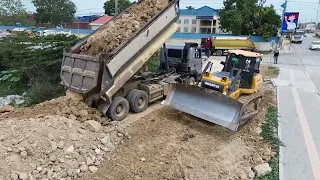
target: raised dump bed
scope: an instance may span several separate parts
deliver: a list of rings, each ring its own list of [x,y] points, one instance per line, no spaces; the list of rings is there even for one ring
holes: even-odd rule
[[[166,1],[165,6],[156,14],[149,19],[145,24],[140,23],[141,26],[127,38],[123,38],[119,45],[111,45],[115,48],[110,50],[110,44],[105,43],[105,47],[102,47],[99,41],[110,42],[110,40],[102,39],[104,37],[110,37],[109,35],[101,36],[101,32],[106,32],[110,25],[112,27],[124,18],[128,18],[128,14],[132,9],[137,10],[136,7],[147,4],[155,4],[155,2],[150,0],[145,0],[133,4],[123,12],[101,27],[95,32],[82,41],[77,44],[64,54],[61,70],[61,74],[62,84],[71,90],[85,95],[87,104],[90,104],[95,101],[103,99],[104,104],[110,104],[102,108],[102,112],[106,111],[114,98],[113,96],[119,91],[148,60],[172,35],[176,31],[177,25],[175,23],[179,17],[179,6],[178,1]],[[126,30],[126,26],[123,26],[117,31]],[[112,38],[112,39],[119,42],[120,37]],[[156,7],[151,5],[151,10]],[[93,39],[99,43],[96,45]],[[95,51],[100,48],[100,52]]]

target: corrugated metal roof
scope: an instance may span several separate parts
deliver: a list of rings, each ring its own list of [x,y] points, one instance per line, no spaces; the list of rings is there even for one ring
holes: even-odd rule
[[[101,17],[96,20],[91,23],[93,24],[104,24],[109,21],[114,17],[112,16],[104,16],[102,17]]]
[[[218,16],[218,10],[212,8],[208,6],[204,6],[198,9],[191,10],[187,9],[181,9],[180,12],[180,16]]]

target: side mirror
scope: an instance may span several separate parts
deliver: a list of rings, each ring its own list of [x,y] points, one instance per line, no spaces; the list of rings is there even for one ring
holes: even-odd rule
[[[220,62],[221,65],[225,65],[225,62],[223,61]]]
[[[206,58],[202,58],[202,61],[206,61],[208,59]]]

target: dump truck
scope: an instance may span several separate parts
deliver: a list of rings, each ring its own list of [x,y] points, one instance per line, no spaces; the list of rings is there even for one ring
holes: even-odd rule
[[[61,77],[62,83],[68,90],[82,94],[85,98],[85,102],[90,106],[95,107],[104,115],[108,117],[112,120],[120,121],[126,118],[129,111],[136,113],[142,112],[148,107],[149,103],[165,98],[168,94],[170,90],[170,83],[175,82],[184,83],[189,82],[189,78],[197,78],[195,71],[201,73],[202,67],[197,68],[191,61],[201,61],[201,58],[194,58],[198,48],[187,42],[183,48],[183,53],[190,56],[183,56],[179,59],[169,59],[167,50],[165,43],[177,29],[178,25],[175,23],[179,17],[179,1],[169,1],[168,5],[161,11],[144,25],[134,34],[110,53],[100,53],[96,55],[81,54],[81,48],[88,40],[91,36],[110,25],[124,14],[125,10],[101,27],[96,31],[64,53],[61,68]],[[161,66],[159,72],[145,72],[141,74],[137,74],[143,66],[160,48],[163,55],[161,59]],[[128,9],[137,5],[144,0],[133,3]]]
[[[201,46],[208,55],[213,55],[214,53],[218,56],[219,56],[223,55],[226,51],[236,49],[244,50],[255,51],[256,49],[255,45],[251,39],[252,38],[247,37],[227,36],[218,36],[214,37],[205,37],[201,39]]]

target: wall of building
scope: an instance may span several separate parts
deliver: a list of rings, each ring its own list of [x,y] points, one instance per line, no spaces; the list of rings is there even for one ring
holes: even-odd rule
[[[180,16],[180,17],[177,23],[179,24],[179,28],[178,28],[177,32],[186,33],[201,33],[201,28],[207,28],[211,30],[211,26],[212,24],[212,29],[214,33],[221,33],[220,26],[219,16],[213,16],[213,22],[214,20],[213,25],[211,22],[212,20],[205,20],[209,23],[207,26],[203,25],[202,24],[203,19],[197,19],[197,16]]]

